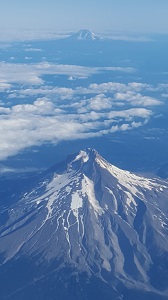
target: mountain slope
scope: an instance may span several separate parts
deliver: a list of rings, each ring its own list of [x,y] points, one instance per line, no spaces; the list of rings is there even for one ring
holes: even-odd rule
[[[8,218],[1,227],[0,234],[0,251],[1,255],[0,280],[4,290],[3,299],[21,299],[35,295],[33,299],[42,299],[40,295],[46,286],[50,288],[44,299],[90,299],[94,297],[101,299],[132,299],[136,296],[145,299],[163,299],[168,297],[168,244],[167,240],[168,220],[168,182],[155,179],[147,179],[119,169],[105,161],[95,150],[88,149],[68,158],[66,162],[58,165],[47,172],[35,183],[33,188],[25,193],[15,205],[8,209]],[[16,275],[16,268],[18,278],[12,287],[7,278]],[[53,296],[61,289],[63,290],[59,297]],[[99,282],[100,290],[96,288]],[[21,278],[24,271],[25,277]],[[161,279],[158,283],[158,277]]]

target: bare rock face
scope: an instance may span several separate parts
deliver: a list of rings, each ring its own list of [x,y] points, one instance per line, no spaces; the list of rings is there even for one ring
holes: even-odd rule
[[[86,149],[68,159],[64,162],[54,167],[43,175],[33,184],[32,188],[27,190],[14,205],[8,208],[7,217],[0,231],[0,290],[2,290],[2,299],[81,299],[86,299],[90,300],[94,297],[105,300],[118,299],[168,299],[168,182],[157,179],[148,179],[117,168],[106,161],[93,149]]]

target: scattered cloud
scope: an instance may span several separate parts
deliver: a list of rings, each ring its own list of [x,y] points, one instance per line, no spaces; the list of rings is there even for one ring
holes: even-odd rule
[[[83,139],[91,137],[96,137],[117,132],[122,132],[135,129],[145,125],[154,114],[153,107],[164,104],[156,96],[155,92],[161,91],[164,97],[167,93],[167,86],[162,84],[157,86],[150,85],[145,83],[133,82],[126,84],[118,82],[106,82],[98,84],[94,83],[84,86],[77,86],[74,82],[67,82],[71,87],[47,85],[43,75],[49,74],[58,76],[65,75],[70,81],[74,81],[77,78],[87,78],[92,75],[110,71],[129,72],[134,72],[134,69],[128,68],[108,67],[98,67],[94,68],[82,66],[57,64],[45,62],[34,64],[6,63],[0,62],[0,92],[4,93],[3,98],[0,102],[0,137],[1,141],[0,154],[0,160],[4,160],[8,157],[14,155],[23,150],[29,147],[46,143],[57,143],[64,140]]]
[[[43,52],[43,50],[39,48],[35,48],[31,47],[29,48],[25,48],[24,51],[27,52]]]
[[[31,85],[29,84],[36,85],[42,85],[44,82],[42,78],[43,75],[66,75],[69,79],[82,78],[80,79],[87,78],[93,74],[97,74],[106,71],[132,72],[133,70],[132,68],[110,67],[90,67],[74,65],[70,65],[56,64],[47,62],[43,62],[35,64],[31,63],[27,64],[15,63],[10,63],[0,62],[0,83],[17,83]],[[26,56],[24,60],[31,60],[31,57]]]
[[[26,60],[32,60],[32,57],[30,57],[26,56],[25,59]]]
[[[99,111],[104,110],[111,109],[112,105],[112,100],[111,98],[107,98],[104,94],[99,94],[95,96],[88,99],[86,102],[85,110],[88,111],[88,110],[95,111]]]
[[[94,83],[89,85],[88,89],[81,89],[84,93],[88,92],[89,93],[93,92],[92,93],[117,92],[122,92],[122,93],[130,91],[134,92],[149,91],[156,91],[156,87],[152,86],[153,85],[143,83],[135,82],[131,82],[127,84],[116,82],[106,82],[104,83],[98,84]],[[158,91],[158,88],[157,89]]]
[[[72,98],[75,93],[75,92],[73,89],[64,87],[60,87],[44,86],[39,86],[41,87],[37,87],[31,88],[33,87],[23,89],[23,88],[20,90],[12,92],[8,95],[8,99],[16,98],[22,98],[40,96],[46,96],[52,98],[53,102],[55,97],[56,99],[54,100],[61,100],[68,99],[72,99]]]
[[[3,82],[0,82],[0,92],[3,92],[9,90],[11,88],[11,84]]]
[[[79,107],[71,106],[71,102],[65,107],[59,106],[47,98],[39,98],[31,104],[22,104],[14,105],[10,108],[2,107],[0,111],[0,135],[1,139],[0,156],[1,161],[9,156],[14,155],[28,147],[35,145],[40,145],[47,142],[54,143],[64,140],[80,139],[99,136],[112,133],[118,131],[130,130],[143,125],[146,120],[147,122],[153,112],[144,108],[137,108],[119,111],[112,111],[108,101],[105,101],[105,112],[103,106],[100,107],[101,99],[103,100],[104,95],[100,95],[91,100],[90,105],[87,111],[83,113],[78,111]]]
[[[100,67],[102,68],[97,68],[98,70],[107,71],[116,71],[128,73],[132,73],[135,72],[135,69],[130,67]]]
[[[156,99],[149,96],[143,96],[139,93],[137,93],[130,91],[125,92],[127,93],[119,93],[119,92],[115,94],[115,99],[119,101],[126,101],[130,103],[131,105],[136,106],[145,106],[143,107],[152,106],[161,105],[161,101]]]
[[[33,65],[23,64],[7,63],[1,62],[0,65],[0,82],[4,84],[5,83],[9,84],[13,83],[28,84],[38,85],[43,84],[43,80],[39,77],[40,73],[39,71],[38,73]]]
[[[164,93],[160,95],[163,97],[164,98],[168,98],[168,93]]]

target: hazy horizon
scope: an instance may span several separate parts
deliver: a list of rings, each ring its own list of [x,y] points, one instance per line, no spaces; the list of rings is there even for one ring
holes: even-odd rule
[[[51,0],[49,1],[40,0],[25,2],[18,0],[13,1],[11,0],[1,1],[0,22],[0,28],[13,30],[14,29],[20,30],[29,29],[33,30],[38,29],[44,29],[60,31],[77,31],[80,29],[88,28],[94,31],[100,32],[108,30],[131,33],[168,33],[168,18],[167,20],[168,3],[166,0],[162,0],[162,2],[156,0],[154,1],[149,0],[147,1],[136,2],[132,0],[124,1],[107,0],[106,2],[92,0],[91,2],[87,0],[85,2],[81,2],[74,0],[70,2],[66,0],[59,2]]]

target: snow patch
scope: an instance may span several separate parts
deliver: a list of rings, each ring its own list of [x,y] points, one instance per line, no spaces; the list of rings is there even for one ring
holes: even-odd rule
[[[65,189],[65,191],[68,193],[66,194],[70,194],[70,193],[72,189],[70,186],[67,186]]]
[[[85,164],[89,159],[89,158],[88,154],[84,151],[80,151],[80,152],[76,157],[74,161],[76,161],[82,159]]]
[[[118,207],[117,200],[113,192],[112,193],[112,189],[111,191],[108,187],[104,187],[108,190],[109,194],[111,194],[113,198],[113,208],[114,212],[117,212]]]
[[[130,205],[133,203],[134,206],[137,206],[137,204],[134,199],[131,193],[127,191],[125,191],[125,193],[127,196],[127,201],[126,202],[129,207],[133,207]]]
[[[82,198],[79,196],[78,192],[74,193],[72,195],[71,209],[73,212],[73,213],[78,220],[78,212],[79,208],[82,208],[83,204]]]
[[[82,181],[82,186],[83,196],[87,195],[88,197],[88,199],[91,205],[94,209],[94,210],[98,215],[102,215],[104,211],[100,206],[99,203],[96,198],[94,190],[94,184],[89,178],[84,175],[84,179]]]
[[[103,159],[99,156],[96,157],[96,161],[100,166],[102,168],[108,170],[111,175],[118,181],[118,188],[122,190],[126,188],[128,191],[130,193],[135,196],[142,195],[140,196],[144,197],[144,195],[141,189],[151,190],[154,188],[159,188],[161,192],[163,190],[163,186],[162,186],[154,181],[147,178],[141,177],[132,173],[131,173],[128,171],[122,170],[108,163]],[[130,194],[129,197],[131,203],[133,198],[130,198]]]
[[[72,39],[72,37],[74,38],[81,41],[81,40],[90,41],[100,40],[101,41],[105,39],[101,36],[97,34],[90,30],[86,29],[82,30],[81,30],[75,34],[71,36]]]

